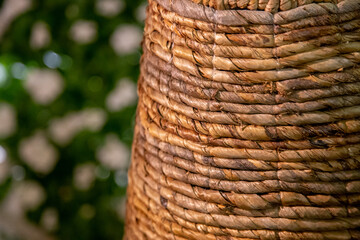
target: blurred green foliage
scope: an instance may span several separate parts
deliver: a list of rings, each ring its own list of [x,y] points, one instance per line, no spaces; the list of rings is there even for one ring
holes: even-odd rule
[[[0,42],[0,67],[4,67],[3,79],[0,83],[0,102],[6,102],[15,109],[17,125],[16,131],[10,136],[0,139],[0,145],[6,149],[11,166],[21,167],[24,171],[24,178],[14,179],[12,168],[10,168],[8,177],[0,184],[0,199],[5,199],[17,181],[31,180],[40,184],[47,194],[44,201],[38,208],[26,212],[26,219],[40,226],[43,211],[48,208],[56,208],[58,215],[58,226],[50,233],[60,239],[75,239],[79,240],[100,239],[121,239],[123,234],[123,221],[117,212],[117,204],[124,198],[126,190],[126,180],[121,174],[120,185],[116,180],[120,173],[104,165],[97,159],[96,154],[99,147],[104,145],[107,134],[115,134],[127,147],[131,146],[136,104],[132,103],[116,111],[109,111],[106,105],[106,98],[115,87],[119,79],[127,78],[135,83],[139,74],[140,47],[129,53],[117,53],[109,42],[116,28],[124,24],[130,24],[142,30],[143,22],[140,13],[145,4],[143,0],[124,0],[120,12],[111,17],[102,15],[97,12],[97,0],[34,0],[30,9],[15,18],[8,27]],[[62,145],[50,138],[48,129],[52,120],[88,108],[100,108],[106,112],[106,121],[99,131],[84,130],[75,135],[69,144]],[[61,63],[53,69],[60,73],[64,81],[64,89],[58,97],[49,104],[40,104],[34,100],[24,84],[27,80],[27,75],[31,69],[41,69],[48,68],[44,56],[50,53],[55,53],[61,58]],[[19,152],[19,145],[22,140],[34,134],[38,130],[44,131],[51,145],[56,148],[59,155],[55,168],[49,174],[42,174],[35,171],[24,162]],[[90,162],[96,165],[96,180],[90,189],[83,191],[74,186],[74,169],[81,164]],[[97,26],[95,40],[86,44],[78,43],[71,38],[71,28],[79,20],[93,21]],[[37,49],[31,46],[30,41],[33,27],[39,21],[47,24],[51,39],[47,46]],[[88,208],[92,214],[82,214]],[[2,0],[0,4],[4,5],[6,1]]]

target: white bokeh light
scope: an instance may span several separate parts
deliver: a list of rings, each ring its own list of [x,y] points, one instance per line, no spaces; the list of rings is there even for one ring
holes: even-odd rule
[[[0,145],[0,164],[4,162],[5,162],[6,158],[7,158],[7,154],[5,149]]]
[[[13,106],[5,102],[0,102],[0,139],[3,139],[9,137],[13,134],[15,133],[17,126],[17,115],[15,110]]]
[[[47,105],[54,101],[62,92],[64,88],[64,81],[61,74],[55,70],[47,69],[32,69],[27,75],[26,81],[25,83],[25,87],[35,102],[43,105]]]
[[[135,103],[137,99],[137,89],[136,84],[131,81],[130,80],[125,78],[120,80],[119,81],[116,86],[109,94],[106,99],[106,105],[109,110],[113,112],[118,111],[119,111],[125,107],[135,104]]]
[[[44,22],[39,21],[41,22],[36,22],[33,26],[31,32],[30,40],[30,44],[31,48],[36,50],[41,49],[49,45],[51,41],[51,34],[49,30],[49,26]]]
[[[11,68],[11,74],[12,74],[14,78],[19,79],[24,79],[26,75],[26,70],[27,70],[26,66],[23,63],[17,62],[13,64]]]
[[[7,77],[7,73],[6,69],[4,65],[0,63],[0,86],[5,82]]]
[[[43,60],[45,65],[50,68],[54,69],[59,67],[61,65],[62,61],[61,56],[58,54],[52,51],[47,51],[44,55]]]
[[[98,14],[103,16],[106,17],[113,17],[120,13],[123,9],[124,9],[125,5],[124,1],[120,0],[97,0],[96,3],[96,9],[95,9]]]
[[[126,24],[122,24],[124,25],[121,25],[115,30],[110,39],[110,44],[114,50],[118,55],[129,54],[134,52],[134,51],[140,47],[140,45],[142,38],[143,34],[142,30],[138,27],[134,25]]]
[[[71,38],[76,42],[80,44],[87,44],[92,42],[96,39],[97,33],[97,23],[93,21],[85,20],[79,20],[73,24],[71,28],[69,33]]]

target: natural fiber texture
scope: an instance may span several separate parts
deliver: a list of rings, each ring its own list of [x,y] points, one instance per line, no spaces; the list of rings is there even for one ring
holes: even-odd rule
[[[126,239],[197,239],[360,239],[360,4],[360,0],[331,1],[269,0],[149,0],[143,44],[144,53],[141,62],[141,74],[138,87],[139,99],[129,179],[127,212]]]
[[[308,4],[315,3],[324,3],[328,2],[333,3],[337,3],[337,0],[192,0],[193,2],[198,3],[217,9],[221,10],[228,9],[242,9],[259,10],[263,10],[271,12],[284,11]]]

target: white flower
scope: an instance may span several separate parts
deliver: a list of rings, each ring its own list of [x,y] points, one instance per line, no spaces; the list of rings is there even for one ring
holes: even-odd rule
[[[41,185],[37,182],[33,181],[23,181],[14,185],[13,187],[7,195],[2,204],[3,208],[6,212],[12,216],[23,216],[26,211],[35,209],[45,200],[46,196],[45,192]]]
[[[106,121],[107,116],[103,110],[95,108],[90,108],[77,112],[73,112],[68,114],[62,118],[55,119],[50,122],[49,132],[51,136],[54,141],[61,145],[65,145],[69,143],[74,138],[76,134],[85,129],[89,129],[91,131],[96,131],[100,130]]]
[[[100,15],[107,17],[113,17],[117,15],[120,11],[124,9],[124,2],[121,0],[97,0],[96,3],[96,12]]]
[[[49,231],[53,231],[57,229],[58,225],[58,211],[54,208],[46,208],[43,212],[41,218],[40,223],[44,229],[45,229]]]
[[[139,46],[140,48],[140,43],[142,39],[142,32],[139,27],[132,25],[125,25],[125,24],[119,26],[112,35],[110,40],[110,44],[117,54],[121,55],[124,54],[128,54],[134,52]]]
[[[74,173],[74,184],[77,189],[82,190],[88,190],[91,186],[96,178],[95,172],[96,168],[96,167],[94,164],[90,163],[85,163],[87,164],[83,164],[76,167]]]
[[[43,22],[36,22],[33,26],[32,28],[30,40],[30,44],[31,48],[36,49],[40,49],[45,47],[49,44],[51,40],[51,36],[47,24]]]
[[[9,104],[2,102],[0,102],[0,139],[3,138],[9,137],[10,136],[15,132],[16,128],[16,114],[14,108]]]
[[[106,99],[106,104],[107,108],[111,111],[118,111],[125,107],[135,103],[137,98],[137,92],[136,85],[131,81],[127,79],[122,79],[124,80],[120,80],[115,88],[112,92],[110,92]]]
[[[45,136],[42,132],[37,132],[36,134],[26,139],[21,141],[19,151],[22,158],[34,171],[38,173],[47,174],[53,170],[57,161],[58,157],[58,153],[54,147],[50,144]]]
[[[81,44],[87,44],[92,42],[95,40],[97,33],[97,23],[93,21],[81,20],[79,20],[73,24],[70,30],[70,37],[75,41]]]
[[[128,148],[113,134],[110,134],[106,136],[106,138],[105,145],[100,148],[97,152],[97,157],[103,165],[113,170],[123,169],[127,167],[130,159],[130,152]]]
[[[33,69],[28,75],[26,81],[25,86],[31,96],[34,100],[36,102],[40,104],[45,105],[49,104],[56,99],[63,90],[64,86],[63,80],[61,75],[57,71],[48,69]]]

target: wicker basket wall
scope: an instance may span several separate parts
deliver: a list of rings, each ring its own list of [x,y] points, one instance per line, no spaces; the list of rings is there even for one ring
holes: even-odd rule
[[[125,240],[156,239],[222,239],[360,239],[360,0],[333,1],[291,0],[149,0],[143,46],[144,53],[141,62],[141,74],[138,87],[139,101],[129,181]]]

